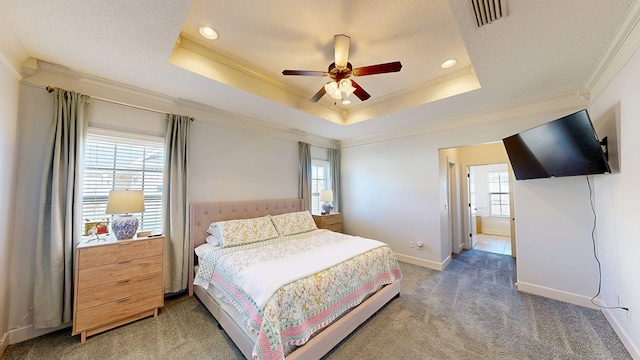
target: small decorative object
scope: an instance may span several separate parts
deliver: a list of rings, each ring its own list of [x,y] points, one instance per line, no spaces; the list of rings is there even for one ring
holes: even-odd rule
[[[333,207],[331,203],[333,200],[333,194],[332,190],[321,190],[319,199],[322,203],[321,208],[322,206],[321,215],[326,215],[330,213]]]
[[[144,199],[142,190],[110,190],[106,211],[107,214],[120,214],[120,216],[114,218],[111,224],[111,228],[117,240],[133,238],[137,231],[139,222],[136,217],[131,215],[131,213],[144,212]]]
[[[87,219],[84,225],[84,229],[83,236],[90,236],[106,234],[108,233],[109,224],[108,220],[98,221],[89,221]]]

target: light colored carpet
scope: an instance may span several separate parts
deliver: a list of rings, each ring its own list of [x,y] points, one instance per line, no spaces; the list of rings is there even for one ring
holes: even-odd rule
[[[404,277],[401,296],[390,303],[327,355],[325,359],[546,359],[632,359],[629,355],[601,312],[532,295],[516,292],[515,287],[515,261],[509,256],[471,250],[456,256],[444,272],[438,272],[401,262]],[[89,338],[85,344],[79,344],[79,336],[70,337],[70,328],[7,347],[3,359],[232,359],[243,359],[241,354],[197,299],[181,296],[167,301],[158,319],[148,318]]]

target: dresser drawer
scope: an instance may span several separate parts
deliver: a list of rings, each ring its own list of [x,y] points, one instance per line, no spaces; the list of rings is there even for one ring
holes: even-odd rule
[[[333,214],[329,215],[321,216],[322,224],[324,225],[341,224],[342,222],[342,215],[340,214]]]
[[[81,310],[98,305],[126,298],[135,295],[148,292],[153,290],[162,289],[163,283],[161,272],[151,274],[134,278],[81,289],[78,290],[77,297],[77,310]]]
[[[108,324],[137,314],[149,310],[163,306],[163,290],[160,289],[149,292],[97,306],[78,311],[77,310],[74,330],[76,333],[91,329],[97,325]]]
[[[162,254],[163,248],[164,237],[160,237],[156,239],[146,240],[126,240],[111,244],[100,245],[83,248],[79,248],[78,255],[78,267],[85,268],[107,264],[127,261],[139,258]]]
[[[313,218],[316,224],[319,229],[325,229],[336,232],[342,232],[342,214],[338,213],[333,214],[325,215],[313,215]]]
[[[331,231],[338,232],[342,232],[342,224],[340,223],[337,223],[333,224],[325,224],[323,228]]]
[[[162,272],[162,255],[157,256],[123,261],[116,263],[79,269],[77,283],[78,290],[104,284],[117,282],[123,280],[146,275],[158,272]]]

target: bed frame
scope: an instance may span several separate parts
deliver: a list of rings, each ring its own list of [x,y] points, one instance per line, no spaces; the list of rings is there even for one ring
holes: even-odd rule
[[[247,359],[251,359],[254,341],[246,335],[240,326],[236,323],[232,319],[202,287],[193,285],[195,260],[194,255],[194,249],[205,242],[208,227],[211,222],[238,219],[242,219],[293,212],[303,211],[303,204],[301,199],[282,199],[278,200],[269,200],[226,202],[190,203],[190,218],[189,281],[188,290],[189,296],[195,294],[233,341]],[[287,356],[287,360],[304,359],[318,359],[327,353],[376,312],[391,300],[399,296],[401,280],[399,279],[385,286],[312,338],[304,345],[300,347]]]

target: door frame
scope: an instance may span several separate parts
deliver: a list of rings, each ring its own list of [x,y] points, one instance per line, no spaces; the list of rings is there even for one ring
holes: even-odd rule
[[[509,180],[509,194],[510,214],[509,223],[511,242],[511,256],[516,258],[516,247],[515,208],[514,204],[516,200],[514,190],[515,177],[510,163],[506,161]],[[471,215],[470,192],[470,181],[466,181],[466,191],[467,215],[465,225],[468,226],[469,234],[470,236],[465,238],[465,248],[469,249],[473,247],[471,245],[476,246],[473,242],[473,235],[476,231],[475,224],[472,224]],[[505,162],[489,162],[491,163],[469,164],[465,164],[467,169],[467,177],[470,178],[471,167],[498,164],[502,164]]]
[[[459,173],[459,166],[456,161],[447,158],[447,209],[449,240],[449,253],[454,253],[458,254],[464,247],[464,240],[462,237],[462,222],[461,199],[460,192],[461,186]]]

